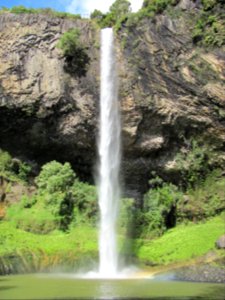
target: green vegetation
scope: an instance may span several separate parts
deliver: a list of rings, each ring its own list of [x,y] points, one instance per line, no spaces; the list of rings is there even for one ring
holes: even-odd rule
[[[224,229],[222,218],[225,215],[217,216],[225,210],[224,204],[225,194],[225,178],[221,169],[211,171],[209,165],[211,153],[195,141],[191,141],[189,149],[180,153],[177,157],[177,165],[186,184],[179,187],[172,183],[163,181],[154,171],[149,182],[149,190],[144,196],[142,207],[138,207],[134,199],[122,199],[118,228],[119,228],[121,253],[126,253],[126,259],[133,259],[134,253],[143,262],[155,264],[166,264],[186,260],[203,255],[213,248],[217,238],[223,233]],[[97,249],[96,226],[98,218],[97,196],[95,187],[79,181],[69,163],[62,164],[56,161],[52,161],[42,166],[41,172],[34,180],[36,187],[36,192],[31,196],[24,195],[21,200],[8,206],[5,218],[0,223],[0,257],[14,256],[27,260],[27,265],[35,265],[34,260],[43,261],[43,268],[67,262],[78,261],[83,257],[97,259]],[[6,152],[0,151],[0,171],[5,175],[14,176],[18,181],[19,171],[15,172],[14,159]]]
[[[92,225],[96,225],[98,215],[97,194],[96,187],[79,181],[80,180],[76,180],[73,185],[72,190],[72,194],[74,198],[74,203],[73,218],[72,223],[73,221],[73,225],[88,224]]]
[[[190,220],[194,221],[201,220],[214,216],[219,213],[225,210],[225,201],[224,203],[225,195],[225,188],[224,190],[225,182],[225,177],[221,175],[221,170],[215,170],[209,174],[204,181],[199,180],[200,183],[194,187],[187,189],[186,193],[177,204],[177,217],[179,221],[185,222],[185,220]]]
[[[141,215],[142,229],[142,234],[146,237],[151,237],[155,236],[160,235],[164,232],[169,228],[174,227],[176,223],[176,207],[177,203],[182,196],[182,194],[174,184],[168,183],[163,182],[161,178],[155,177],[154,179],[150,180],[151,188],[144,196],[144,205],[143,210]]]
[[[6,7],[1,7],[0,12],[0,14],[3,13],[25,14],[41,14],[48,15],[54,17],[64,18],[75,19],[81,19],[81,16],[78,14],[72,14],[64,12],[59,12],[54,10],[50,8],[41,8],[37,9],[31,8],[27,8],[21,5],[17,6],[15,6],[10,9]]]
[[[205,254],[209,251],[215,249],[215,243],[216,239],[224,233],[224,220],[225,214],[215,217],[205,222],[197,224],[180,225],[175,228],[169,230],[161,237],[157,239],[150,241],[144,240],[139,242],[142,244],[137,251],[137,255],[139,259],[143,262],[152,262],[152,264],[167,264],[176,262],[185,261],[192,259]]]
[[[192,35],[194,44],[195,43],[204,46],[219,46],[219,47],[225,44],[225,24],[223,14],[219,12],[214,12],[213,9],[211,13],[211,11],[201,11],[200,16],[195,26]]]
[[[182,13],[177,5],[181,0],[145,0],[141,9],[135,13],[131,13],[129,0],[116,0],[110,8],[109,13],[105,14],[98,10],[96,10],[91,14],[91,18],[94,19],[101,28],[114,26],[115,30],[117,31],[123,27],[135,27],[143,18],[154,18],[157,14],[161,14],[163,13],[179,17]],[[191,25],[196,24],[192,28],[193,43],[203,46],[222,46],[225,42],[225,28],[224,15],[223,0],[202,0],[202,6],[197,13],[187,12],[187,14],[193,21]]]
[[[145,0],[143,4],[143,7],[137,12],[128,14],[126,19],[125,20],[125,26],[130,27],[135,27],[142,19],[147,18],[154,18],[157,14],[161,14],[162,13],[166,10],[170,8],[174,10],[174,6],[180,1],[178,0]]]
[[[65,230],[67,229],[72,218],[73,204],[73,200],[71,190],[75,177],[76,176],[67,162],[63,165],[53,160],[51,163],[44,165],[39,175],[35,180],[37,185],[38,189],[35,195],[29,198],[25,195],[19,203],[9,206],[7,213],[7,219],[12,220],[18,228],[21,228],[25,230],[40,233],[47,233],[57,228]]]
[[[32,169],[30,165],[27,163],[17,158],[12,158],[10,154],[7,152],[0,149],[0,176],[1,176],[10,180],[11,181],[20,181],[27,182]]]
[[[225,206],[224,202],[225,196],[225,178],[222,170],[218,168],[211,171],[211,160],[213,156],[213,152],[195,140],[189,141],[189,149],[185,149],[176,156],[176,165],[177,169],[180,173],[180,182],[179,186],[164,181],[153,172],[152,178],[149,182],[149,191],[144,195],[143,208],[138,211],[135,219],[136,225],[139,229],[136,233],[136,237],[150,238],[150,239],[163,234],[169,229],[174,227],[178,224],[185,223],[191,221],[201,221],[211,217],[215,216],[225,210]]]
[[[127,18],[131,10],[131,6],[128,0],[116,0],[111,6],[109,10],[109,13],[105,14],[101,13],[99,10],[95,10],[91,15],[91,19],[94,19],[101,28],[110,27],[114,26],[118,29],[121,25]]]
[[[224,17],[223,0],[202,0],[203,7],[199,14],[196,24],[192,33],[193,42],[202,46],[217,46],[219,47],[225,44],[225,26]]]
[[[71,223],[78,225],[82,222],[87,224],[89,219],[93,223],[96,217],[97,205],[95,188],[84,183],[79,182],[69,163],[62,164],[55,161],[53,161],[44,165],[39,175],[35,180],[37,187],[37,192],[31,197],[24,196],[19,203],[14,204],[9,207],[7,211],[7,219],[14,223],[16,227],[32,232],[45,234],[57,229],[68,230]]]
[[[95,228],[86,225],[78,226],[72,229],[67,233],[63,233],[60,231],[55,231],[47,235],[31,233],[17,228],[10,222],[5,221],[0,223],[0,257],[7,259],[7,258],[11,256],[10,266],[14,265],[14,258],[22,258],[22,265],[27,265],[27,271],[30,272],[37,270],[51,268],[60,264],[65,265],[68,263],[67,267],[71,270],[75,264],[79,264],[82,260],[93,259],[97,257],[97,233]],[[19,269],[18,260],[15,261],[14,269]]]
[[[150,13],[158,14],[163,12],[167,7],[171,5],[175,6],[180,0],[145,0],[143,6],[142,14],[143,13],[147,14],[146,15],[146,16]]]
[[[64,67],[67,72],[74,74],[80,77],[85,76],[90,59],[87,53],[87,47],[81,42],[80,37],[80,33],[79,29],[75,28],[66,32],[61,36],[57,45],[58,48],[62,50],[64,57],[65,62],[65,66]]]
[[[181,173],[182,177],[182,185],[185,187],[190,186],[192,187],[204,180],[207,175],[210,171],[209,165],[212,154],[210,150],[205,145],[201,145],[197,140],[193,139],[188,142],[190,146],[185,150],[177,154],[176,159],[177,168]]]
[[[161,13],[168,8],[167,7],[176,5],[180,0],[145,0],[142,8],[136,13],[131,13],[131,6],[128,0],[116,0],[109,9],[109,13],[105,14],[98,10],[95,10],[91,15],[91,19],[94,19],[101,28],[114,26],[115,30],[118,31],[124,25],[129,27],[137,25],[140,20],[146,17],[150,17],[151,18],[157,14]]]

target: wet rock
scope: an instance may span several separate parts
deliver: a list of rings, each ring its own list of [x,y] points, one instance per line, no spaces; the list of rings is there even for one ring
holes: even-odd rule
[[[175,271],[175,279],[178,280],[186,281],[205,282],[225,283],[225,268],[222,266],[215,266],[208,264],[205,264],[201,265],[186,267],[181,268]]]

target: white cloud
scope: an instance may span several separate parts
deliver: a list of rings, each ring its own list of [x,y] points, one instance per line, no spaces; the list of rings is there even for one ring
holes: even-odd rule
[[[108,12],[109,9],[115,0],[81,0],[83,1],[77,0],[71,0],[71,3],[66,7],[66,11],[73,13],[89,14],[95,10],[96,9],[97,9],[104,13]],[[130,0],[132,11],[135,12],[139,10],[142,6],[143,0]]]

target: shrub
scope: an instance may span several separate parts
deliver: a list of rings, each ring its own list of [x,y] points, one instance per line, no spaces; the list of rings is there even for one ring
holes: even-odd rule
[[[7,217],[10,221],[14,222],[16,226],[25,230],[37,233],[47,233],[56,229],[66,230],[70,227],[71,222],[76,225],[83,223],[87,224],[92,223],[96,220],[97,210],[97,199],[95,187],[79,181],[76,176],[69,163],[62,164],[56,161],[53,161],[43,165],[41,172],[35,180],[38,188],[36,194],[31,197],[23,196],[20,203],[11,205],[8,209]]]
[[[204,10],[208,10],[211,9],[216,5],[217,1],[218,0],[202,0],[202,3]]]
[[[32,169],[30,165],[24,162],[20,162],[19,167],[19,172],[18,174],[19,178],[25,181],[28,181],[29,177],[30,174]]]
[[[225,31],[224,16],[222,4],[223,1],[213,0],[203,0],[203,9],[200,11],[199,16],[192,32],[193,42],[202,46],[216,46],[220,47],[225,44]]]
[[[0,148],[0,173],[5,173],[3,172],[9,171],[11,170],[11,166],[12,158],[9,154],[8,152],[2,151]]]
[[[36,194],[31,197],[23,196],[19,204],[15,204],[9,207],[7,215],[7,218],[16,223],[16,226],[32,232],[46,233],[52,230],[57,229],[67,230],[73,216],[73,204],[74,206],[73,197],[71,191],[72,186],[76,177],[69,163],[62,164],[55,161],[53,161],[44,165],[39,175],[35,180],[38,188]]]
[[[1,175],[9,179],[9,180],[18,181],[23,180],[21,181],[27,182],[29,178],[32,168],[29,164],[17,158],[12,158],[12,156],[7,152],[0,149],[0,175]]]
[[[86,47],[81,43],[80,38],[80,33],[79,29],[75,28],[64,33],[61,37],[58,42],[57,47],[62,50],[64,57],[65,66],[64,67],[67,72],[74,74],[80,77],[85,75],[87,71],[87,67],[90,61],[90,59],[86,51]]]
[[[175,5],[180,1],[178,0],[145,0],[143,5],[143,9],[145,9],[145,11],[157,13],[161,13],[170,5]]]
[[[35,180],[38,186],[37,201],[42,201],[47,209],[57,218],[61,220],[60,225],[61,229],[67,229],[71,221],[72,217],[73,205],[73,197],[71,191],[72,186],[76,177],[69,163],[62,164],[56,161],[51,162],[46,164],[42,167],[42,170],[39,175]]]
[[[207,175],[206,179],[202,183],[197,186],[192,188],[188,188],[185,195],[178,204],[177,209],[177,214],[179,221],[183,221],[187,220],[196,221],[208,218],[216,215],[224,210],[225,210],[225,205],[224,201],[225,197],[225,188],[224,190],[225,183],[225,179],[222,175],[221,170],[215,170]]]
[[[96,9],[91,13],[90,18],[96,20],[98,22],[100,22],[105,16],[100,10],[96,10]]]
[[[74,210],[73,212],[74,224],[85,223],[92,223],[96,221],[97,213],[98,210],[97,195],[96,187],[76,180],[72,188],[72,194],[74,198]]]
[[[47,192],[51,194],[55,192],[64,192],[68,190],[72,186],[76,176],[71,167],[69,163],[65,163],[64,165],[56,161],[51,161],[43,166],[41,171],[39,175],[36,179],[35,181],[38,187],[39,191],[39,193],[43,192]]]
[[[115,19],[121,18],[122,17],[131,11],[131,5],[129,1],[125,0],[116,0],[111,6],[109,10],[112,15],[113,15]]]
[[[17,6],[15,6],[11,8],[10,12],[16,14],[30,13],[34,13],[38,11],[36,10],[31,8],[27,8],[21,5]]]
[[[170,183],[165,183],[158,177],[152,179],[149,184],[153,183],[154,187],[147,192],[144,196],[144,202],[142,218],[142,227],[143,227],[142,231],[147,235],[159,235],[163,233],[166,229],[174,227],[176,223],[176,205],[181,197],[181,193],[176,186]]]
[[[180,172],[181,172],[182,178],[182,183],[184,187],[193,187],[201,183],[205,178],[209,172],[210,170],[209,165],[211,153],[209,149],[205,146],[202,145],[197,141],[193,139],[193,140],[190,141],[190,145],[189,149],[186,150],[177,154],[176,159],[177,167]]]
[[[91,18],[95,20],[96,20],[97,24],[102,28],[115,26],[116,30],[118,30],[121,26],[123,22],[127,19],[128,15],[131,11],[131,6],[129,1],[125,0],[116,0],[111,6],[109,9],[109,13],[105,14],[101,13],[101,11],[96,10],[91,14]]]
[[[30,232],[37,233],[46,234],[58,228],[60,224],[60,219],[52,214],[49,210],[40,205],[35,205],[31,207],[24,207],[24,200],[23,200],[19,203],[10,206],[7,210],[7,214],[6,218],[12,222],[16,227],[24,230]]]

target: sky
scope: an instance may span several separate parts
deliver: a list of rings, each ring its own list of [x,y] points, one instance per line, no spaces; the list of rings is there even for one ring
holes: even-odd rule
[[[64,11],[76,14],[88,15],[96,9],[97,9],[104,13],[108,11],[109,8],[115,0],[0,0],[0,7],[4,6],[10,8],[13,6],[22,5],[30,8],[30,7],[34,8],[49,7],[59,11]],[[132,11],[135,12],[139,10],[142,6],[143,0],[130,0]]]

